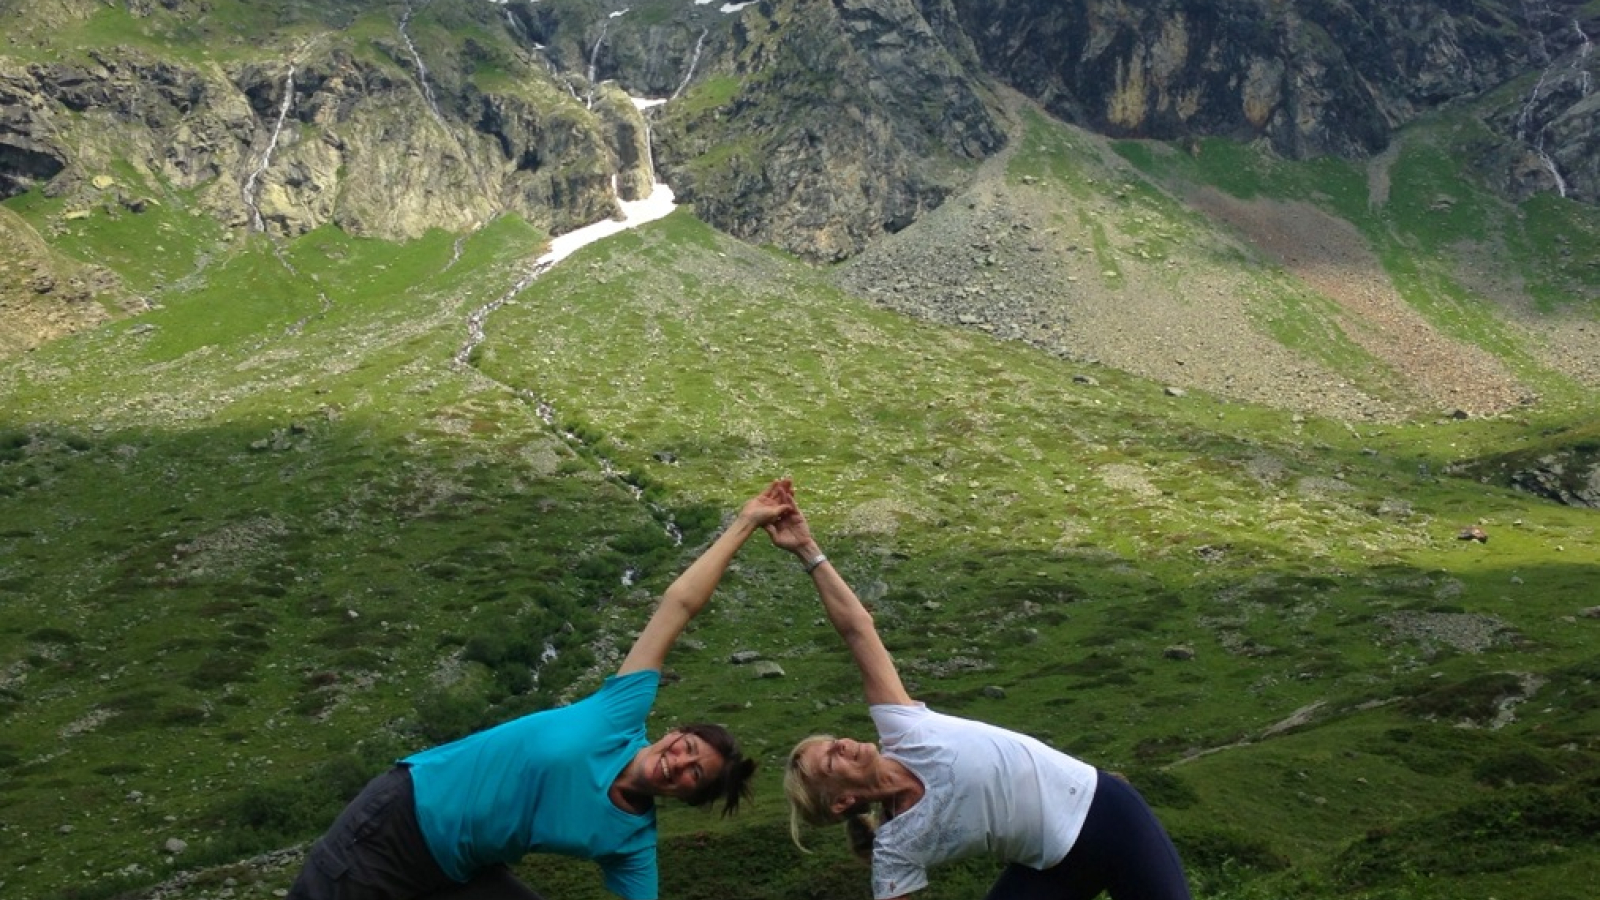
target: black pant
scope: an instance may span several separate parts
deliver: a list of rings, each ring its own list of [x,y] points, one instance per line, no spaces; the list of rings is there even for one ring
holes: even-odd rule
[[[302,869],[288,894],[287,900],[507,900],[543,900],[518,880],[505,865],[491,866],[478,872],[465,884],[450,879],[438,865],[427,846],[416,817],[413,787],[408,767],[400,765],[373,779],[340,815],[326,833],[312,845]]]
[[[987,895],[987,900],[1090,900],[1105,891],[1115,900],[1190,900],[1190,894],[1176,848],[1150,808],[1134,788],[1121,779],[1101,771],[1088,815],[1076,842],[1060,863],[1043,871],[1016,864],[1008,865]]]

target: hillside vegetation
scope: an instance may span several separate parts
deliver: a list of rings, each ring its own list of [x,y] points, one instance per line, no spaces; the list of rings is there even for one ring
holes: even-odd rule
[[[532,278],[549,236],[516,217],[397,244],[321,228],[292,240],[228,231],[172,194],[137,215],[109,204],[68,220],[65,202],[36,190],[4,202],[0,227],[44,244],[62,273],[107,268],[143,303],[107,298],[103,323],[0,360],[0,894],[37,899],[273,897],[289,886],[303,849],[366,779],[398,755],[591,690],[614,666],[658,594],[744,498],[773,477],[790,474],[827,554],[868,603],[919,700],[1019,730],[1127,776],[1158,806],[1204,898],[1589,900],[1600,877],[1600,517],[1514,489],[1513,476],[1557,458],[1584,472],[1600,452],[1596,211],[1545,196],[1512,208],[1461,178],[1452,154],[1471,137],[1449,117],[1423,122],[1372,168],[1331,161],[1291,164],[1249,145],[1108,143],[1017,104],[1011,148],[940,209],[844,266],[822,268],[712,230],[688,209],[593,245]],[[652,731],[706,717],[732,726],[763,763],[756,808],[731,820],[663,809],[663,897],[864,898],[867,872],[844,856],[840,835],[815,834],[809,856],[790,845],[778,777],[787,748],[811,731],[870,734],[854,671],[793,560],[754,540],[707,611],[673,653]],[[606,897],[592,865],[537,857],[522,872],[547,897]],[[927,900],[981,894],[994,866],[975,860],[936,878]],[[1471,358],[1494,402],[1450,391],[1453,361]],[[778,662],[783,678],[756,678],[736,650]],[[159,193],[124,169],[111,174],[127,194]]]

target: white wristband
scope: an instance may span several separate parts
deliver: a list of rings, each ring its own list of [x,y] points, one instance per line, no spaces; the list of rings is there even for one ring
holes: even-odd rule
[[[817,556],[805,562],[804,567],[804,572],[809,575],[823,563],[827,561],[827,557],[823,554],[819,553]]]

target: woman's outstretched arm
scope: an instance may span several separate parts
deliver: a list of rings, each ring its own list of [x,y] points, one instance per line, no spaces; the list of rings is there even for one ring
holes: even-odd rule
[[[796,555],[810,573],[824,606],[828,618],[849,649],[862,675],[865,698],[870,705],[883,704],[909,705],[914,702],[906,691],[891,657],[875,628],[873,618],[860,599],[826,558],[811,533],[806,519],[794,501],[791,482],[784,480],[777,483],[791,510],[765,526],[775,545]]]
[[[757,530],[793,508],[786,489],[781,490],[776,480],[761,493],[747,502],[729,527],[665,591],[649,621],[636,639],[617,674],[624,674],[644,670],[660,670],[667,653],[690,621],[705,607],[731,560],[746,540]]]

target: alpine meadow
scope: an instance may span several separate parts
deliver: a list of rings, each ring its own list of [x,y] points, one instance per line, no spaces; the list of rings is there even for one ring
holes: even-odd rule
[[[1200,900],[1593,900],[1600,882],[1600,98],[1600,1],[1289,0],[635,0],[0,0],[0,896],[17,900],[247,900],[285,896],[309,845],[369,779],[409,753],[586,695],[615,670],[663,591],[769,480],[788,476],[827,557],[866,602],[913,695],[934,709],[1015,729],[1130,780],[1161,816]],[[754,806],[728,818],[670,803],[660,809],[661,896],[673,900],[845,900],[871,897],[868,871],[833,833],[793,846],[780,779],[790,747],[813,732],[870,737],[858,673],[795,559],[756,535],[667,659],[649,736],[692,721],[725,723],[759,762]],[[609,898],[593,863],[535,853],[516,874],[551,900]],[[982,897],[1001,865],[979,858],[939,870],[918,900]]]

